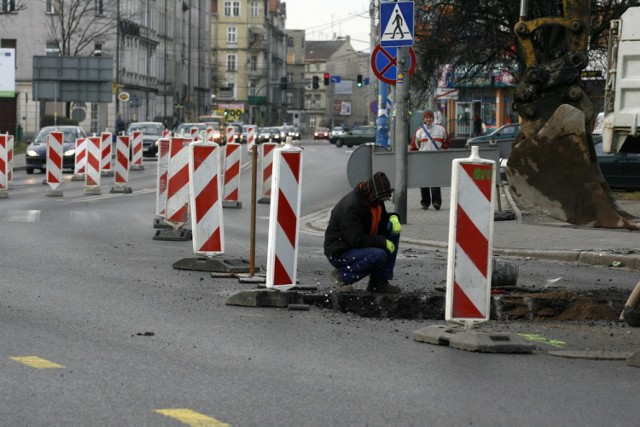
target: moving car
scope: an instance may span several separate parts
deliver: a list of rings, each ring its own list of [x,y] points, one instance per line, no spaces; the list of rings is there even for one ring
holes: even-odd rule
[[[42,128],[28,146],[25,153],[26,165],[26,174],[32,174],[36,168],[45,173],[46,168],[47,148],[47,138],[50,132],[55,131],[63,132],[63,169],[68,169],[73,170],[75,166],[75,146],[77,138],[84,138],[88,136],[80,126],[48,126]]]
[[[347,132],[346,131],[343,127],[339,126],[335,127],[333,127],[331,131],[331,135],[332,137],[342,135]]]
[[[314,140],[318,140],[323,139],[329,140],[330,138],[330,132],[328,128],[323,127],[319,127],[315,129],[314,134]]]
[[[279,129],[281,129],[281,137],[283,141],[286,141],[287,136],[292,138],[292,140],[299,140],[300,138],[300,133],[298,129],[296,127],[292,126],[283,126]]]
[[[257,138],[257,143],[270,142],[280,143],[280,128],[276,127],[263,127],[258,129]]]
[[[203,131],[206,131],[206,123],[199,123],[193,122],[195,123],[182,123],[176,128],[175,135],[180,135],[190,137],[192,129],[196,127],[198,134]]]
[[[331,137],[329,142],[335,143],[336,147],[341,147],[344,145],[351,147],[355,145],[359,145],[371,142],[376,143],[376,126],[359,126],[341,135]]]
[[[640,190],[640,154],[623,152],[607,153],[603,151],[601,128],[598,128],[598,120],[596,120],[596,126],[593,132],[593,141],[599,167],[604,178],[612,189],[627,190],[633,191]]]
[[[143,156],[150,157],[156,157],[158,150],[158,140],[162,137],[162,133],[165,129],[164,125],[159,122],[132,122],[127,129],[127,135],[131,135],[136,131],[142,131],[143,151]]]

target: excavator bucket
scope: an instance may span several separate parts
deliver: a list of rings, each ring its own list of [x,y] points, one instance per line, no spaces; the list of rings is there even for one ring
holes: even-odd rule
[[[584,112],[568,104],[561,104],[547,121],[539,122],[542,126],[524,127],[515,142],[508,160],[507,172],[508,182],[515,195],[517,204],[526,209],[540,212],[558,220],[582,226],[590,226],[606,228],[622,228],[640,231],[640,223],[636,222],[634,217],[619,208],[608,185],[604,179],[598,165],[593,144],[591,133],[586,130]]]

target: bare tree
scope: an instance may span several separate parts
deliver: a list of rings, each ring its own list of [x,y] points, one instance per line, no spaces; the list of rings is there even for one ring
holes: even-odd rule
[[[495,68],[511,73],[516,80],[523,70],[522,61],[514,32],[514,26],[519,21],[520,2],[515,0],[415,0],[415,41],[414,45],[418,58],[417,71],[412,78],[412,85],[416,94],[413,100],[417,105],[423,103],[433,90],[436,82],[435,78],[444,65],[451,65],[456,71],[456,77],[459,83],[472,80],[478,76],[490,74]],[[590,56],[594,58],[602,58],[607,46],[607,37],[610,20],[619,18],[628,7],[640,5],[640,0],[591,0],[590,15]],[[556,16],[562,9],[562,0],[534,0],[531,13],[533,17]],[[555,35],[550,32],[540,36],[540,43],[546,42],[546,46],[554,46],[550,41]],[[546,60],[552,59],[560,49],[546,49]]]
[[[102,43],[116,36],[117,14],[117,0],[52,0],[53,11],[49,16],[47,27],[48,34],[52,41],[56,41],[61,56],[79,56],[92,52],[95,43]]]

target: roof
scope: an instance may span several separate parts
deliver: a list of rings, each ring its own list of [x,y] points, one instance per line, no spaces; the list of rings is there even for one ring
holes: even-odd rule
[[[321,41],[305,41],[305,59],[309,62],[325,62],[330,59],[332,55],[336,53],[345,43],[349,43],[349,39],[345,39],[341,40]]]

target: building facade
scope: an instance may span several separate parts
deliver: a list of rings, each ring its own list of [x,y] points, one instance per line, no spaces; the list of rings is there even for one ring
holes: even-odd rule
[[[211,60],[212,68],[211,81],[212,95],[211,110],[226,116],[228,121],[235,121],[257,124],[261,126],[278,125],[284,123],[287,104],[286,68],[287,40],[285,31],[286,11],[285,3],[278,0],[213,0],[211,20]]]
[[[42,118],[47,115],[70,116],[79,121],[81,126],[89,132],[114,131],[118,115],[125,123],[140,120],[162,120],[167,127],[208,110],[210,102],[210,0],[107,0],[99,2],[87,2],[83,0],[67,0],[64,8],[59,7],[59,0],[35,0],[28,3],[26,9],[2,17],[1,46],[16,48],[16,97],[8,102],[14,102],[17,126],[28,136],[33,135],[40,127]],[[113,80],[112,103],[61,102],[50,99],[34,99],[33,56],[93,56],[113,57]],[[74,33],[65,33],[62,29],[70,18],[78,24]]]

